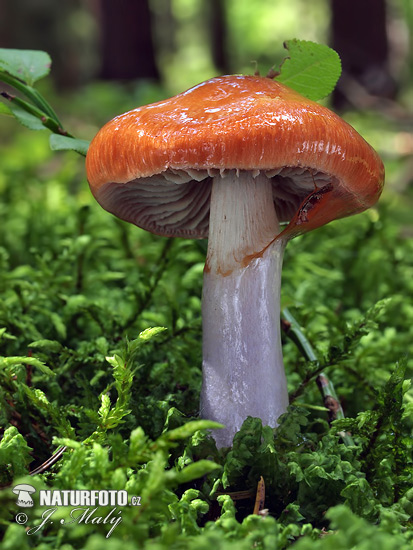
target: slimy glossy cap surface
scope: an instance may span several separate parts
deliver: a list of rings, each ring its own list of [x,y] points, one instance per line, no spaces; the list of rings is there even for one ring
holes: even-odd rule
[[[91,143],[86,161],[87,176],[93,194],[102,207],[125,220],[159,235],[201,238],[208,236],[209,200],[213,178],[230,170],[263,173],[271,180],[275,207],[280,221],[291,221],[286,231],[291,236],[316,228],[334,219],[360,212],[373,205],[380,195],[384,181],[384,168],[379,156],[353,128],[330,110],[304,97],[280,83],[265,77],[253,76],[222,76],[204,82],[172,98],[136,109],[116,117],[101,129]]]

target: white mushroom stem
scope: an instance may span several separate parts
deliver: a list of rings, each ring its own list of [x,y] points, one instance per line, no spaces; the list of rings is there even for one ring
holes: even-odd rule
[[[250,172],[231,172],[224,177],[214,177],[210,209],[210,222],[208,252],[204,275],[202,315],[203,319],[203,383],[201,395],[201,416],[225,424],[225,429],[213,431],[217,447],[230,446],[234,435],[248,415],[261,418],[264,425],[276,426],[278,417],[287,410],[288,400],[287,388],[282,356],[280,328],[280,292],[282,260],[285,243],[282,239],[273,240],[279,232],[279,225],[274,206],[270,180],[264,175],[260,174],[254,178]]]

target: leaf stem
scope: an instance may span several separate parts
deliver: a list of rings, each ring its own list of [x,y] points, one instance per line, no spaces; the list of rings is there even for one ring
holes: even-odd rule
[[[47,128],[55,134],[64,135],[68,137],[73,137],[66,132],[55,120],[51,118],[47,115],[41,110],[37,107],[18,97],[10,94],[6,92],[1,92],[0,95],[21,109],[25,111],[35,117],[39,119],[45,128]]]
[[[53,109],[50,105],[37,90],[23,81],[11,75],[4,71],[0,70],[0,81],[2,81],[19,91],[29,99],[45,114],[52,119],[56,123],[58,127],[63,127],[57,115]]]

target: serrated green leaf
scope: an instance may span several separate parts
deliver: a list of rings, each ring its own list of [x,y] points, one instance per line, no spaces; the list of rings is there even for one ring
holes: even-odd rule
[[[59,337],[63,339],[67,338],[66,337],[67,332],[67,328],[63,320],[62,319],[58,314],[54,312],[50,312],[50,318],[53,325]]]
[[[34,389],[27,387],[23,388],[25,389],[26,393],[32,401],[34,403],[42,410],[44,411],[48,411],[51,406],[52,406],[49,401],[44,392],[39,389]]]
[[[62,135],[56,134],[51,134],[49,140],[50,147],[52,151],[72,150],[84,156],[86,156],[90,142],[88,140],[78,139]]]
[[[59,341],[54,340],[42,339],[30,343],[28,346],[30,348],[35,348],[40,349],[45,351],[49,351],[55,353],[61,351],[62,347],[62,346]]]
[[[101,397],[101,405],[99,409],[98,413],[102,418],[104,421],[107,418],[111,408],[110,398],[107,394],[103,394]]]
[[[23,385],[23,389],[30,402],[57,427],[60,431],[61,435],[69,437],[73,435],[73,429],[66,417],[62,408],[58,407],[55,402],[50,402],[47,396],[42,390]]]
[[[177,472],[175,478],[178,483],[186,483],[204,476],[218,469],[223,468],[219,465],[209,460],[200,460],[191,464],[190,464],[181,470],[182,471]]]
[[[83,449],[82,444],[82,443],[73,439],[66,437],[54,437],[53,440],[53,444],[59,446],[63,446],[67,447],[71,449]]]
[[[106,356],[105,359],[112,367],[116,367],[123,362],[121,358],[117,355],[113,355],[115,356]]]
[[[51,58],[45,51],[9,49],[0,48],[0,68],[9,74],[31,85],[38,80],[45,76],[50,72],[51,64]]]
[[[144,342],[148,341],[159,334],[167,330],[165,327],[154,327],[146,329],[139,334],[139,340]]]
[[[181,426],[173,430],[164,433],[158,440],[159,442],[160,440],[175,441],[185,439],[191,436],[196,432],[200,430],[216,429],[223,428],[223,425],[213,421],[207,420],[195,420]]]
[[[30,452],[33,450],[28,446],[26,441],[19,432],[16,427],[12,426],[5,430],[0,443],[0,471],[1,475],[0,480],[4,485],[8,480],[7,477],[7,472],[2,472],[2,469],[10,469],[13,476],[17,476],[26,474],[28,465],[31,461]]]
[[[317,101],[329,95],[333,90],[341,74],[341,62],[337,53],[326,45],[318,44],[313,42],[294,39],[285,42],[284,47],[289,51],[289,57],[285,59],[281,66],[277,80],[287,85],[311,100]]]
[[[145,433],[141,427],[136,427],[131,433],[129,443],[129,456],[130,460],[136,462],[140,460],[141,456],[145,453],[148,439]]]
[[[137,338],[129,342],[127,346],[128,354],[131,356],[136,353],[136,352],[141,346],[145,344],[158,335],[168,329],[164,327],[152,327],[145,330],[141,332]]]
[[[13,335],[8,333],[6,327],[5,329],[4,327],[0,329],[0,340],[4,338],[6,340],[14,340],[18,339]]]
[[[16,365],[30,365],[40,369],[43,373],[54,376],[56,374],[41,361],[34,357],[27,357],[16,356],[12,357],[0,357],[0,367],[4,366],[5,367]]]

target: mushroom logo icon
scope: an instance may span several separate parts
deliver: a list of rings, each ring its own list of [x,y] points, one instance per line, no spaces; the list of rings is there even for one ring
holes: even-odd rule
[[[28,484],[20,484],[16,486],[12,490],[14,494],[19,495],[16,502],[18,506],[23,507],[31,507],[35,505],[31,496],[36,490],[34,487]]]

